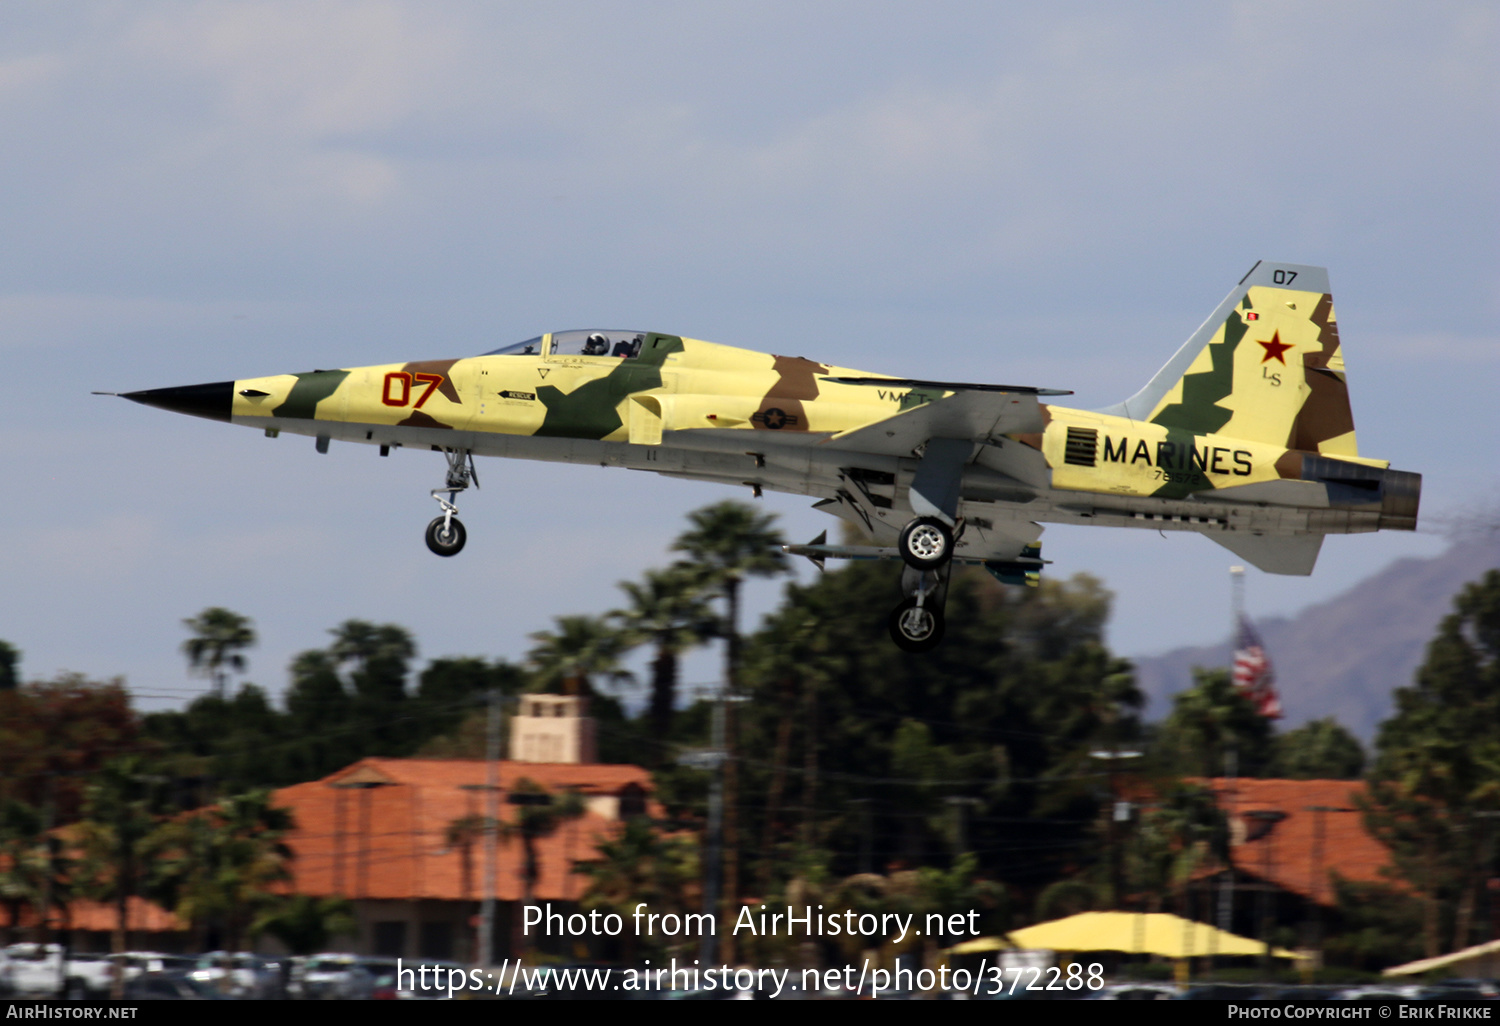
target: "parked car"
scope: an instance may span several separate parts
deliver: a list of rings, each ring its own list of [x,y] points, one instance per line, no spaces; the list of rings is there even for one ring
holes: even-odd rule
[[[370,999],[374,991],[374,975],[363,963],[361,956],[343,953],[322,953],[294,962],[288,986],[288,996],[297,999]]]
[[[450,961],[392,959],[388,958],[365,958],[360,961],[373,977],[373,997],[378,1000],[421,1000],[447,999],[451,996],[447,988],[451,969],[464,974],[466,984],[457,991],[467,990],[469,967]],[[424,979],[421,970],[425,967],[428,971]]]
[[[1089,995],[1087,1000],[1176,1000],[1180,998],[1180,990],[1176,985],[1170,984],[1143,982],[1111,984]]]
[[[63,948],[57,944],[20,943],[5,948],[4,975],[4,989],[14,997],[29,998],[55,997],[60,993],[71,1000],[108,996],[114,980],[114,967],[107,955],[70,953],[64,966]]]
[[[177,955],[146,951],[132,951],[109,956],[110,960],[120,965],[127,983],[143,974],[173,971],[188,972],[196,966],[196,958],[186,955]]]
[[[280,963],[248,953],[218,951],[199,956],[190,975],[197,983],[210,985],[225,996],[246,999],[270,999],[280,996],[281,982]]]
[[[139,973],[124,983],[124,998],[130,1000],[206,1000],[223,999],[224,995],[211,985],[195,980],[190,972],[179,969]]]

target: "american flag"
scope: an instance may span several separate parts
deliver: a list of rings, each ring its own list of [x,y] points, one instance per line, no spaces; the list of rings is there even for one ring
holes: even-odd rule
[[[1275,685],[1274,670],[1260,638],[1247,617],[1241,613],[1232,674],[1233,683],[1252,703],[1262,716],[1273,719],[1282,717],[1282,711]]]

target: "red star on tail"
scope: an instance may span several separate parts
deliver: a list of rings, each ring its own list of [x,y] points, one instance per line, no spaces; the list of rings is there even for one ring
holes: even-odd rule
[[[1279,342],[1279,331],[1273,333],[1272,341],[1257,341],[1266,351],[1261,363],[1265,363],[1274,358],[1286,365],[1283,353],[1287,350],[1293,348],[1292,344],[1287,344]]]

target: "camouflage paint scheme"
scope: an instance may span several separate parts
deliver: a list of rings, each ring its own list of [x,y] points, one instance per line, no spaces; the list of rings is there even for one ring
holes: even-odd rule
[[[1115,407],[1092,412],[1039,402],[1047,390],[911,381],[665,334],[641,333],[638,356],[556,354],[549,334],[533,354],[507,353],[243,379],[232,382],[227,411],[215,405],[225,384],[130,393],[131,399],[267,430],[376,445],[614,466],[818,497],[817,507],[857,523],[885,547],[914,515],[912,483],[931,441],[956,438],[969,446],[956,491],[957,560],[986,563],[1003,579],[1034,583],[1035,567],[1022,573],[1009,560],[1033,562],[1044,522],[1182,530],[1205,534],[1263,570],[1310,574],[1324,534],[1415,528],[1421,478],[1359,456],[1335,316],[1323,268],[1261,262],[1141,392]],[[191,392],[199,409],[172,398]]]

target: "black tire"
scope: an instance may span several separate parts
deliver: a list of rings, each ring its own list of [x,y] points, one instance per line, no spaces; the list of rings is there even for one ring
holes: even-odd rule
[[[941,609],[935,603],[927,602],[918,610],[915,598],[908,598],[897,606],[888,620],[888,630],[894,643],[905,652],[922,653],[932,650],[942,641],[945,629],[945,620]]]
[[[910,566],[919,570],[932,570],[944,565],[953,557],[953,532],[940,520],[930,517],[918,517],[909,522],[903,529],[899,537],[898,546],[902,559]]]
[[[455,555],[462,550],[466,542],[466,529],[456,517],[449,519],[445,531],[445,518],[440,516],[434,519],[427,527],[425,537],[428,548],[437,555],[447,557]]]

